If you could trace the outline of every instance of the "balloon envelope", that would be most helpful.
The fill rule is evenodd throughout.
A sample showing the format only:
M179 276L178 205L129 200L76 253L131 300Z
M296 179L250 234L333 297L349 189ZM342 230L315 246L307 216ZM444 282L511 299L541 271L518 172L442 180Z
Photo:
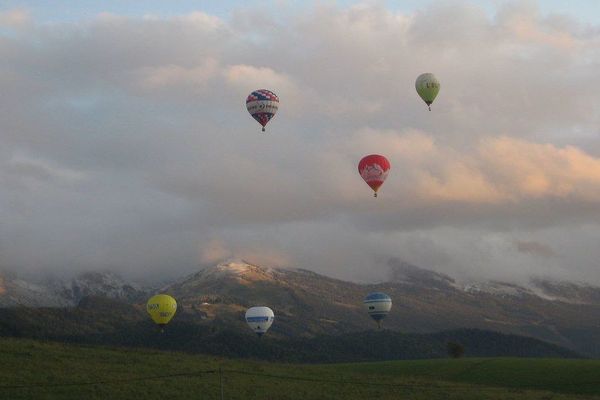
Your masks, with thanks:
M245 318L248 325L259 337L266 333L271 326L274 320L274 313L270 308L262 306L258 306L256 307L252 307L246 311Z
M391 309L392 305L392 300L387 294L379 292L374 292L367 295L364 300L363 303L368 313L373 319L379 323L383 319L385 318Z
M374 154L363 157L358 164L358 171L363 179L373 190L376 197L377 192L388 176L391 166L388 160L383 156Z
M254 91L247 97L246 102L247 110L256 121L263 127L261 131L265 131L266 124L271 120L278 110L279 100L278 96L271 91L266 89L260 89Z
M417 79L415 83L416 90L419 95L429 107L433 102L439 92L440 88L440 84L436 77L431 73L425 73L420 75Z
M172 318L175 314L177 308L177 304L174 298L168 295L163 294L159 294L154 296L148 300L147 305L147 311L155 323L161 326L166 325Z

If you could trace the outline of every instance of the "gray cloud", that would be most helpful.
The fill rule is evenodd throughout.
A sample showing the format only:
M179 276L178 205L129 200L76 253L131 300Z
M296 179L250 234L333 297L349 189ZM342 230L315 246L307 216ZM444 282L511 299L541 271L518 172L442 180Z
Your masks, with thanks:
M241 257L268 264L309 268L348 279L373 280L385 278L387 257L398 257L454 276L520 280L532 275L600 281L595 262L600 254L591 239L600 235L600 148L597 144L600 98L592 83L600 79L600 29L562 16L542 17L533 6L510 5L499 8L494 18L468 3L456 3L403 15L372 4L344 8L319 4L291 14L284 7L270 15L239 8L228 21L199 12L173 18L131 18L108 14L75 23L42 24L31 19L26 12L7 10L0 15L0 35L0 141L0 266L22 270L66 271L111 268L130 275L153 277L191 271L199 264L216 262L220 257ZM281 98L281 109L264 134L246 112L243 101L250 90L262 87L273 89ZM360 156L374 152L386 154L392 163L392 172L377 201L355 171ZM437 73L443 88L430 113L414 92L414 78L424 70ZM562 255L558 258L530 257L547 249Z
M518 251L523 253L530 254L537 256L546 257L553 257L558 256L551 247L535 241L525 241L519 240L515 242Z

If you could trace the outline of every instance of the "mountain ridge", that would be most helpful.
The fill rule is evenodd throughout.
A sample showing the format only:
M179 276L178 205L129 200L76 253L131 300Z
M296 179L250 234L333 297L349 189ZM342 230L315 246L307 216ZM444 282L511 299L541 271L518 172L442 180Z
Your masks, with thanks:
M600 302L596 302L595 294L600 292L600 288L584 287L586 296L577 293L575 284L562 284L572 292L560 293L561 283L544 283L554 292L539 296L542 286L537 290L509 283L493 282L478 286L463 286L448 276L396 260L390 260L391 276L389 281L369 284L348 282L300 269L265 268L236 261L206 268L201 274L205 279L197 280L193 275L177 284L165 287L165 291L175 296L184 308L203 302L209 303L201 308L207 315L207 322L243 329L243 309L258 304L266 304L275 310L277 317L272 330L274 335L310 337L321 334L340 334L359 331L373 324L362 308L362 300L370 291L383 291L392 297L394 305L384 324L387 328L406 332L427 333L450 329L474 328L535 337L588 354L600 357L600 350L597 345L600 339ZM213 270L220 270L220 279L207 279Z
M179 303L178 314L201 325L223 329L246 330L243 315L247 308L256 305L268 305L276 312L276 321L269 334L277 338L310 337L326 334L337 335L361 331L374 325L363 309L362 300L370 291L381 291L390 295L394 303L392 310L384 322L386 328L402 332L429 333L452 329L482 329L537 338L592 356L600 357L600 288L564 282L535 281L536 289L509 283L489 282L463 285L447 275L424 269L396 259L390 259L390 279L384 282L365 284L344 281L304 269L264 267L241 260L232 260L207 267L156 290L140 288L114 276L93 274L70 281L68 285L56 286L63 289L62 302L44 304L39 301L21 305L32 306L74 307L87 296L102 296L135 305L139 310L143 310L146 298L159 291L173 295ZM14 293L9 293L16 285L5 279L0 294L0 306L7 307L18 305Z

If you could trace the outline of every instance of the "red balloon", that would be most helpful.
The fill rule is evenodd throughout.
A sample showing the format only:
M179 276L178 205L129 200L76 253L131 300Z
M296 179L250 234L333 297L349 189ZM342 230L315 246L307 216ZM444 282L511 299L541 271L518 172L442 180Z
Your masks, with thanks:
M387 177L391 166L388 160L384 156L373 154L362 158L358 165L358 172L365 181L374 191L374 197L377 197L377 192Z

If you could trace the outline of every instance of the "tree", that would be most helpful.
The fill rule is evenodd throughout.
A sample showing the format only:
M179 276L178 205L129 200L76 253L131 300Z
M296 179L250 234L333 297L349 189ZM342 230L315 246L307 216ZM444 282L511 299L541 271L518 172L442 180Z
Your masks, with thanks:
M461 358L464 354L465 351L464 346L458 343L454 342L448 342L447 345L447 351L449 356L453 358Z

